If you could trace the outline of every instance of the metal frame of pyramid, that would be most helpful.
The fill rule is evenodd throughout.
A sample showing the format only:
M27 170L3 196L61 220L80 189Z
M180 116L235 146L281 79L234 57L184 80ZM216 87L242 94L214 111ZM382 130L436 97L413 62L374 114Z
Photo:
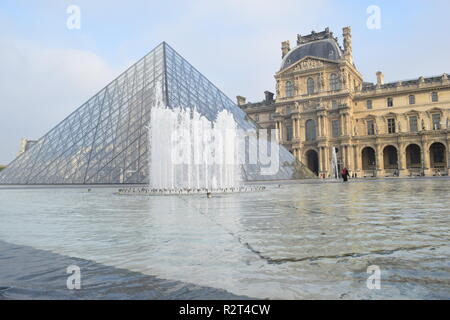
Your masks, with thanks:
M166 106L173 107L195 108L210 120L214 120L219 111L226 109L231 112L242 130L257 128L257 125L249 120L241 109L167 44L163 42L109 84L66 118L44 136L31 148L17 158L0 173L0 184L141 184L148 183L147 131L144 126L149 122L150 110L154 98L155 82L162 81ZM258 165L249 165L244 167L245 180L260 180L289 179L310 176L309 171L302 165L284 148L280 146L280 171L274 176L260 176Z

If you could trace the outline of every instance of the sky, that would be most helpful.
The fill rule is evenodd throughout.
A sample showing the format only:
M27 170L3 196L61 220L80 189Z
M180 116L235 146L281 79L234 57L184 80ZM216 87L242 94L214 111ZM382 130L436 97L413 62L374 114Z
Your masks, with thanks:
M450 73L448 18L450 0L398 0L394 1L376 0L276 0L192 0L188 1L174 0L157 1L149 0L0 0L0 164L7 164L14 159L18 151L21 138L38 139L131 65L164 40L232 99L241 94L252 102L262 101L265 90L274 91L275 86L274 75L281 65L281 42L287 40L294 46L297 34L307 35L313 30L317 32L329 27L342 44L342 27L352 26L354 62L366 81L375 82L375 71L382 71L387 82ZM374 5L380 9L380 28L368 28L367 23L372 14L367 12L367 8ZM68 27L73 17L72 5L80 9L79 29Z

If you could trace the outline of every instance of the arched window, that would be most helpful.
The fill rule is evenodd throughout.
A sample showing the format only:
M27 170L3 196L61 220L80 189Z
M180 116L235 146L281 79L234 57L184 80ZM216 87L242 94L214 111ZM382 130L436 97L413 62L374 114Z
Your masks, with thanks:
M292 82L291 81L287 81L285 85L285 91L286 97L288 97L289 98L294 96L294 87Z
M338 75L333 73L333 74L330 75L330 90L334 91L339 90L340 90L340 81Z
M315 121L310 119L311 120L307 120L305 124L306 136L306 140L308 141L312 141L316 139L316 126Z
M315 90L315 84L313 79L312 78L308 78L307 83L307 93L309 94L313 94Z

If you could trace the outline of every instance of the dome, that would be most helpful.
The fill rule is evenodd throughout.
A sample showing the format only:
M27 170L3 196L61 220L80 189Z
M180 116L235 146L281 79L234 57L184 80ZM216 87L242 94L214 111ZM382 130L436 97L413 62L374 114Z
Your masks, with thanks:
M302 44L291 50L283 59L281 69L284 69L288 67L307 56L316 57L331 60L337 60L342 59L342 52L336 42L332 39L322 39L324 40L313 41L308 43Z

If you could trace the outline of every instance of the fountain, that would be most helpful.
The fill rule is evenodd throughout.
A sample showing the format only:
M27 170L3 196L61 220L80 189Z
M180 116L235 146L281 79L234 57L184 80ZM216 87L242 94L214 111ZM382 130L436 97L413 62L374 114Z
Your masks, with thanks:
M332 174L331 179L336 180L340 179L339 178L339 170L338 165L336 148L334 146L332 149L332 157L331 164Z
M123 194L134 193L160 195L172 195L206 193L224 193L254 191L262 191L264 187L241 186L241 169L239 156L240 138L233 115L228 110L223 110L217 114L215 121L210 121L199 113L196 108L169 108L164 104L162 87L159 83L155 88L155 102L150 111L150 122L147 127L149 146L149 183L148 188L134 188L120 189L119 193Z

